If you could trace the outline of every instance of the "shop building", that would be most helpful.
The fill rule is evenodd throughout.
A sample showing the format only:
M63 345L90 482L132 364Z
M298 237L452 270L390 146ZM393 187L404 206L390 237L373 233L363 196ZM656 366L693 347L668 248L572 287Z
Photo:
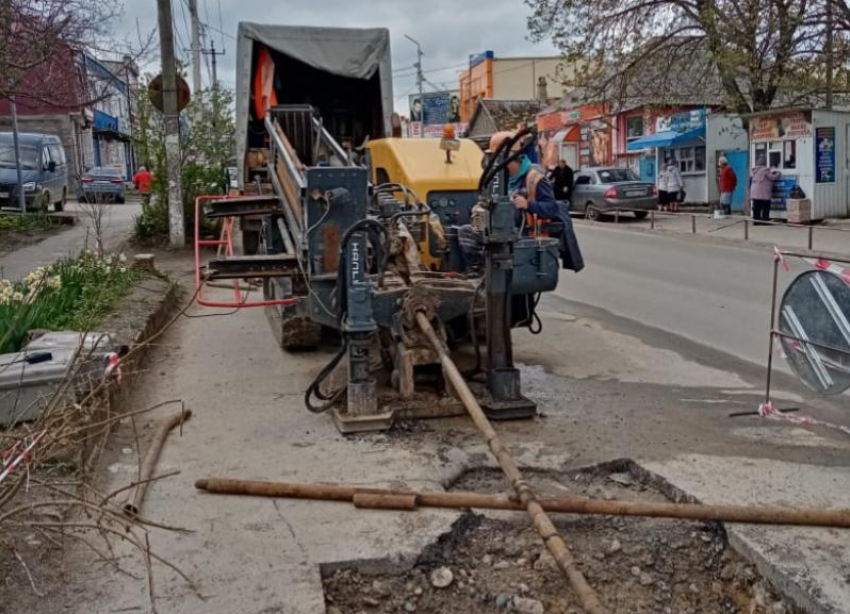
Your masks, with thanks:
M771 218L785 219L787 199L793 186L799 186L811 202L811 220L817 220L832 217L850 217L850 172L847 164L850 142L850 112L807 108L791 108L749 115L749 155L748 168L753 168L761 162L781 173L781 177L774 184Z
M726 156L739 178L738 188L733 196L733 209L742 211L746 200L747 156L747 135L740 117L720 112L708 113L705 108L701 108L656 118L653 132L644 136L628 139L626 149L639 155L640 175L646 180L657 181L657 171L671 161L677 165L684 182L686 195L685 202L689 204L707 205L719 202L719 157Z
M573 65L567 64L561 56L527 57L496 57L493 51L486 51L477 55L470 57L469 66L459 77L459 85L461 122L470 122L480 99L513 100L537 100L545 104L549 98L556 99L565 95L571 88L563 83L573 79L575 73Z

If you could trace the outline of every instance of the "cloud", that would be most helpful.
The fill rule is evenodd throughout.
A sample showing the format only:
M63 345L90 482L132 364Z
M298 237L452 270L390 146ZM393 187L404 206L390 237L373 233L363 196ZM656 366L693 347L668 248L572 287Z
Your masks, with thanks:
M226 87L235 84L235 37L239 21L252 21L267 24L325 26L334 27L385 27L390 29L394 75L393 86L396 110L407 113L407 93L415 89L415 71L411 68L416 59L416 47L403 36L408 35L419 41L424 52L423 65L427 78L437 87L457 88L459 67L468 61L469 56L492 49L498 57L558 54L551 44L534 44L527 40L526 18L531 10L520 0L299 0L295 1L245 0L198 0L201 21L209 24L208 37L214 37L217 50L226 50L226 55L218 57L218 78ZM151 0L126 0L124 15L118 30L136 39L137 24L143 34L156 28L156 15ZM175 44L181 57L189 60L188 0L172 0L175 25L178 35ZM205 84L210 82L206 65L202 71ZM147 70L158 72L155 62ZM219 1L222 19L219 23ZM227 34L216 32L219 28Z

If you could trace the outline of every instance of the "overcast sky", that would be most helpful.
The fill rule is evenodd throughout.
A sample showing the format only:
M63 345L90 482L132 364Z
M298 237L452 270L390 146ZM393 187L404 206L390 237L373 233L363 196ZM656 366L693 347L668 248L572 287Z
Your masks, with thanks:
M200 19L209 26L209 36L214 37L217 51L224 47L227 55L218 58L219 79L227 88L234 85L236 35L238 21L251 21L267 24L349 27L389 27L392 47L393 85L396 110L404 114L408 112L407 95L415 88L415 71L410 67L416 60L416 47L405 38L406 34L418 40L424 52L423 69L429 72L425 75L436 87L457 88L458 72L471 54L492 49L497 56L554 55L558 53L550 43L535 45L527 40L526 18L531 10L521 0L198 0ZM156 0L125 0L124 16L119 29L137 40L137 24L142 33L150 33L156 26ZM189 36L187 0L172 0L178 39L174 42L182 58L188 59ZM206 65L202 71L205 86L210 82Z

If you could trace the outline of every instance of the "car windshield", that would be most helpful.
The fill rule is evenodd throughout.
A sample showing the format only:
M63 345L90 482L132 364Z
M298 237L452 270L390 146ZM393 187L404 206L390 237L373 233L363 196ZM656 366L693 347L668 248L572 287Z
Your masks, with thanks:
M21 165L23 169L34 170L38 168L39 151L35 148L26 146L20 146L21 160ZM4 143L0 145L0 167L5 168L16 168L15 148L13 144Z
M613 168L609 169L604 169L597 172L601 184L607 184L623 182L640 181L639 177L631 169L625 168Z
M87 174L93 176L118 177L122 176L119 170L111 167L92 167Z

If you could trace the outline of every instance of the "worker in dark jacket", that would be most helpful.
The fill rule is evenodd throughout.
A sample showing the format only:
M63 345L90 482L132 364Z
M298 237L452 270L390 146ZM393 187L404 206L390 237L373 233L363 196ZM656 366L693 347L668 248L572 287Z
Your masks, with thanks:
M560 252L563 268L578 272L585 267L569 213L568 203L556 201L552 184L541 169L533 165L528 157L524 154L508 164L509 179L508 190L516 211L517 226L521 227L525 217L526 227L531 227L533 223L529 223L528 216L535 216L539 219L559 222L562 228L560 235ZM480 263L483 249L483 234L470 225L459 227L458 237L462 253L467 264L473 266ZM512 134L497 133L491 140L490 151L495 151L504 139Z

